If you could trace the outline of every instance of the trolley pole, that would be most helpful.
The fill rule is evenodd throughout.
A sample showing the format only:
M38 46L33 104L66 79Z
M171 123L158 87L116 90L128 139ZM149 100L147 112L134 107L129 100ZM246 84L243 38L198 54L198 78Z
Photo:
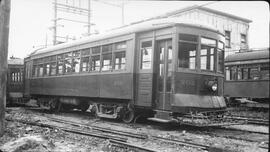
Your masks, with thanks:
M5 115L6 95L6 91L7 73L7 62L8 48L9 28L10 8L10 0L0 0L0 137L4 134L5 124Z

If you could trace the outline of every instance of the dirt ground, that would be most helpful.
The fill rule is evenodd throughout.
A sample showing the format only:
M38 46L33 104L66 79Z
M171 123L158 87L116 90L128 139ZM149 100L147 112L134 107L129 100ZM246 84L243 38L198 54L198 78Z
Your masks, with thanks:
M65 124L58 124L47 119L45 116L50 115L50 117L72 121L80 123L85 123L96 126L124 131L128 131L136 133L142 133L148 135L149 139L145 140L133 139L129 139L129 142L159 151L169 152L184 151L193 151L198 152L204 150L159 141L151 138L151 136L157 136L174 139L199 143L200 144L205 144L220 149L224 149L224 151L248 152L269 151L266 149L262 149L258 146L265 144L269 140L269 136L257 138L258 142L252 142L230 138L231 134L218 132L213 131L213 132L198 129L189 129L185 127L165 126L155 123L145 122L147 123L125 124L117 121L98 119L96 119L86 113L85 115L77 112L54 114L43 114L39 111L30 111L23 108L14 108L6 112L6 118L11 118L20 120L24 120L49 124L56 124L60 126ZM45 151L44 152L72 151L80 152L89 151L93 152L110 151L121 151L119 150L111 149L108 141L103 139L66 132L62 130L28 125L12 121L6 121L6 130L4 136L0 138L0 150L7 152L11 151L16 152L22 151L33 152ZM244 134L242 138L254 138L255 135L251 134ZM268 130L268 127L260 127L259 130ZM252 130L257 127L251 127Z

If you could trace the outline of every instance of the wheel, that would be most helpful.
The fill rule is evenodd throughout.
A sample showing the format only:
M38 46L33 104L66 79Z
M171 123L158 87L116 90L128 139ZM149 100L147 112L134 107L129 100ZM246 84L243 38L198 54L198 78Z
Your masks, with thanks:
M130 107L126 108L123 114L122 119L125 123L130 123L134 120L135 116L134 108Z

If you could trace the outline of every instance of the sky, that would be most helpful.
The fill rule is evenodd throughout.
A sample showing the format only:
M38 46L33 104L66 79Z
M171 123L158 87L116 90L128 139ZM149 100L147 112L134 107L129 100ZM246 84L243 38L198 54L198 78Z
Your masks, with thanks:
M124 4L124 24L129 24L129 23L155 16L168 12L193 5L197 5L210 4L205 6L209 8L214 9L241 17L252 20L249 31L249 44L250 48L260 48L269 47L269 6L267 2L263 1L214 1L212 4L211 1L145 1L139 0L135 1L125 0L121 1L117 0L91 0L91 23L96 24L91 27L91 33L101 32L118 27L122 25L122 8L114 6ZM54 13L53 8L53 0L11 0L10 26L9 37L9 57L14 56L14 57L25 58L34 50L43 47L52 45L53 30L52 30ZM85 25L63 20L58 20L58 36L80 39L84 37L87 32L87 26ZM89 0L56 0L59 2L72 4L86 8L88 7L87 2ZM68 18L87 21L87 17L58 12L59 17ZM58 40L67 40L58 38ZM113 6L106 3L114 4Z

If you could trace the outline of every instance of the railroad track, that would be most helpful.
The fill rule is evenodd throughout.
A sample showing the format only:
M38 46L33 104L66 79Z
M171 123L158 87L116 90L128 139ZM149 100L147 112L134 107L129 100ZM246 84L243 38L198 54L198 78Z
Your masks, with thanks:
M14 121L30 125L36 126L49 128L54 129L60 129L64 131L82 135L95 137L104 139L109 140L111 145L115 147L118 143L118 147L122 148L135 150L141 152L158 152L155 150L143 147L142 146L129 143L127 143L127 138L105 134L99 133L94 133L90 131L87 131L73 127L61 127L59 126L46 124L38 122L34 122L22 120L18 120L7 118L5 119L8 121Z
M264 125L269 126L269 120L264 119L260 119L251 117L247 117L241 116L234 115L230 116L225 117L231 119L238 121L244 121L249 124L251 124Z
M68 132L71 132L84 135L97 137L105 139L107 139L113 142L112 145L119 148L119 144L117 147L117 141L120 145L121 142L127 143L126 148L136 149L137 147L137 151L142 151L140 146L136 145L133 145L133 148L127 141L129 140L125 137L134 138L145 140L152 138L153 139L158 140L169 143L176 144L182 146L186 146L200 149L205 150L207 150L211 148L210 146L196 143L188 142L180 140L170 139L157 136L143 134L126 131L118 130L90 125L89 124L81 123L76 122L52 117L48 114L42 114L42 115L38 113L38 115L45 117L50 120L53 121L60 123L63 123L82 128L87 128L91 130L93 132L87 132L81 129L77 129L70 130L70 128L63 128L55 126L51 126L46 124L40 124L37 126L46 127L50 127L48 128L55 127L61 129ZM27 123L31 125L35 125L35 123L27 122L21 122L23 123ZM229 129L230 130L244 131L246 130ZM256 142L255 141L247 139L247 141L254 142ZM108 133L111 135L105 134L107 135L101 134L103 133ZM149 151L149 149L145 149L145 151ZM254 133L261 133L259 132L251 132ZM97 131L94 134L93 131ZM120 136L115 136L115 135L119 135ZM237 140L241 140L239 139L237 138ZM103 137L106 136L106 138Z

